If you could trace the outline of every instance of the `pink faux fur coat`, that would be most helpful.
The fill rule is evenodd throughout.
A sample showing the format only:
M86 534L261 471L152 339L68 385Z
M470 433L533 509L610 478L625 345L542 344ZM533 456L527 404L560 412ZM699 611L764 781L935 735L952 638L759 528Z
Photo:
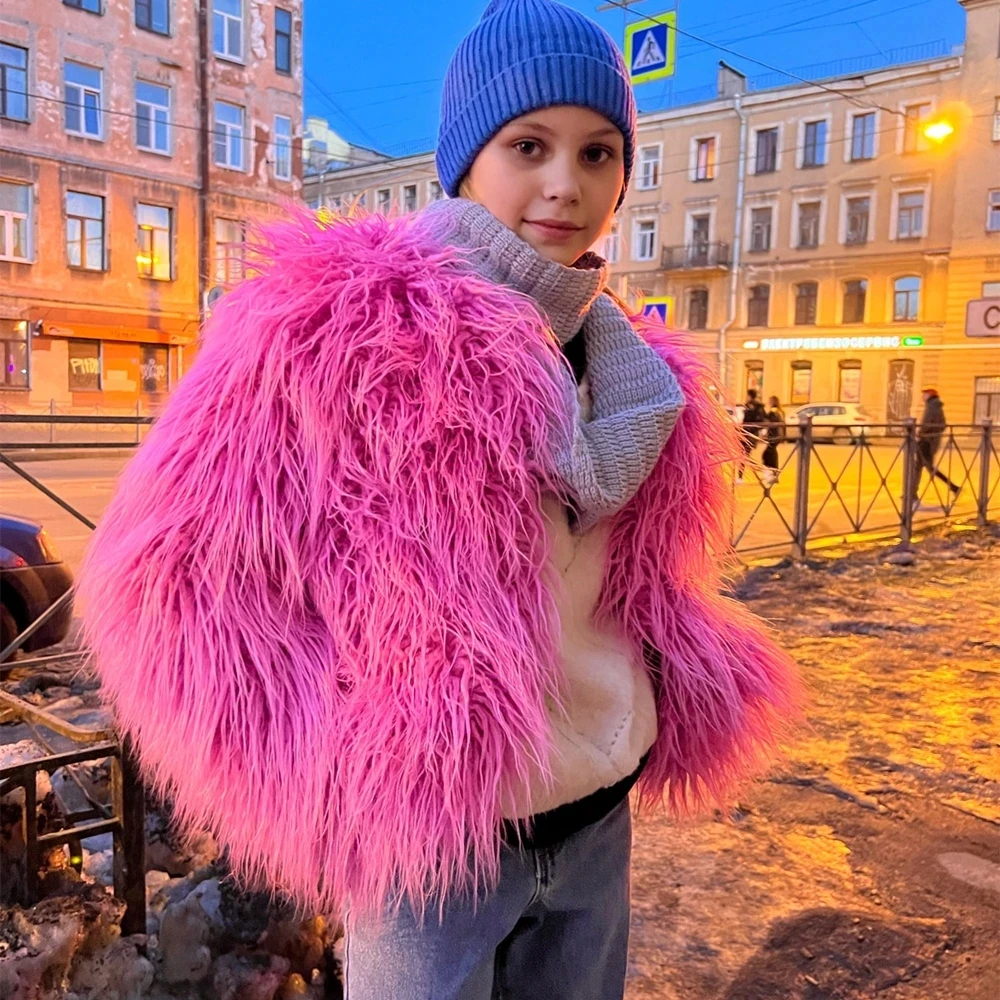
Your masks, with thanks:
M302 216L267 229L256 274L223 299L208 326L200 355L126 471L90 545L79 583L87 639L121 729L132 737L146 776L173 799L183 824L207 827L227 846L238 874L282 891L311 909L375 910L405 893L419 906L438 894L491 884L498 871L501 797L549 760L547 698L559 699L558 628L546 571L546 537L539 502L542 489L556 489L543 472L550 425L562 417L557 383L564 360L532 302L477 277L417 221L370 217L324 225ZM678 812L716 800L765 757L796 697L792 666L749 612L719 594L719 563L727 548L730 502L724 468L739 451L733 428L711 395L709 374L673 333L647 325L642 332L676 371L688 403L652 475L615 519L598 615L618 620L653 672L660 732L639 785L644 801L666 800Z

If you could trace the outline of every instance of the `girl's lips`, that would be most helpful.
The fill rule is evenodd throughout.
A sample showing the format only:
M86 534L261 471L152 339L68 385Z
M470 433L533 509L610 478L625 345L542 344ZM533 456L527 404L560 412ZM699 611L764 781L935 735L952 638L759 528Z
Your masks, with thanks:
M525 220L527 224L546 240L556 242L566 242L578 234L584 228L553 220Z

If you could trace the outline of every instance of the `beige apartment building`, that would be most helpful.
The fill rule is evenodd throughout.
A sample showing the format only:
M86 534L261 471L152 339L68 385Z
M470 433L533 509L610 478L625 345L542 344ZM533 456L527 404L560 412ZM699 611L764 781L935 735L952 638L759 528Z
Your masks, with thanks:
M811 403L860 403L881 421L919 414L921 387L937 385L952 423L1000 419L1000 0L965 0L968 40L962 53L853 76L747 92L745 78L721 65L717 100L640 116L635 176L612 236L598 249L613 263L618 289L634 297L668 298L671 323L690 332L693 342L717 367L730 395L740 400L749 387L777 397L787 407ZM359 202L370 211L415 210L441 196L431 153L306 178L305 200L335 210ZM948 123L955 131L934 142L923 131L930 123Z
M94 412L154 409L191 361L201 317L222 288L242 275L241 241L247 219L277 214L282 202L300 198L302 105L301 0L210 0L203 5L172 0L51 0L45 3L0 5L0 352L0 411Z

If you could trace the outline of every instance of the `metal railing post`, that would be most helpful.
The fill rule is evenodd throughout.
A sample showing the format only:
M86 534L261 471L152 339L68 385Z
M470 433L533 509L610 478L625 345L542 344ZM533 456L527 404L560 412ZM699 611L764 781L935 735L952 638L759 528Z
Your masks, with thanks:
M797 475L795 502L794 537L794 547L795 557L801 559L805 558L807 546L809 525L809 486L813 438L812 416L800 417L799 428Z
M908 545L912 539L913 518L914 508L916 503L919 472L916 451L916 420L912 416L905 419L904 458L904 476L901 519L901 537L904 545Z
M54 422L49 424L50 430L49 439L50 443L54 443L54 432L55 426ZM49 412L51 417L55 415L55 409L54 398L50 398Z
M980 466L979 489L977 504L978 515L977 522L979 526L985 526L988 522L988 518L990 471L992 456L992 421L988 418L983 420L980 447Z
M137 447L140 442L140 426L137 421L135 428L135 443ZM136 402L136 418L138 419L141 415L140 407L142 402L138 399Z

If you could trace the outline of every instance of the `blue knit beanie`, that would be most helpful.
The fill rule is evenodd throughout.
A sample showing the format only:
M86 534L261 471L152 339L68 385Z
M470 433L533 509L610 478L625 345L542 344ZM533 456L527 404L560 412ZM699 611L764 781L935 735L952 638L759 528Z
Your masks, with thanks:
M535 110L560 105L584 106L601 114L620 129L624 137L625 188L629 182L634 156L636 120L635 102L626 66L612 38L598 25L583 14L552 0L492 0L478 25L462 41L449 66L444 83L438 145L436 156L438 173L444 190L453 198L479 152L507 122Z

